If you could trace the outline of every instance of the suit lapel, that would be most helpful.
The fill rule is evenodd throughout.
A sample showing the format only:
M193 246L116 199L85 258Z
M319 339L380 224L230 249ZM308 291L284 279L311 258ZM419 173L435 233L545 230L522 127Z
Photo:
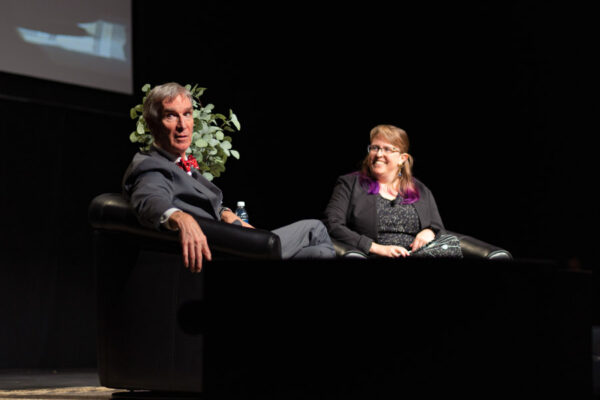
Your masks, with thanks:
M191 178L195 184L195 188L199 190L203 193L208 195L209 193L213 196L218 196L221 194L221 190L215 185L209 181L197 170L192 168L192 174Z
M169 161L170 169L176 174L180 174L181 180L192 187L197 191L201 193L203 197L210 200L214 207L218 207L222 200L222 191L215 185L202 176L202 174L196 169L192 168L192 176L188 175L185 171L178 166L174 162L177 158L170 154L159 148L154 147L149 152L149 156L165 159Z

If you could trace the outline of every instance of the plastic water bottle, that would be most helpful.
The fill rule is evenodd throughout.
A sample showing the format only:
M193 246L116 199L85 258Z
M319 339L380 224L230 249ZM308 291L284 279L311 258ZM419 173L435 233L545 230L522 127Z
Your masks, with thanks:
M245 202L243 201L238 201L237 204L236 215L243 221L247 223L249 223L249 219L248 214L245 208Z

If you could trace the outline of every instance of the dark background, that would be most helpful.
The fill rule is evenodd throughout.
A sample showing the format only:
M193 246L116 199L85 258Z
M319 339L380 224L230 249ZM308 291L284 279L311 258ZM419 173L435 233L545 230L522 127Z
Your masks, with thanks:
M591 220L597 220L586 175L583 134L591 131L590 115L596 110L587 69L590 64L584 42L592 34L586 11L560 2L531 1L470 5L395 4L386 6L373 2L325 7L325 2L282 3L271 6L214 1L161 3L134 1L134 97L0 73L0 129L4 142L1 164L3 223L0 278L0 368L89 366L95 363L94 285L91 258L91 235L86 208L93 197L104 192L119 192L121 176L137 148L127 139L134 126L128 109L141 102L141 85L175 81L208 87L202 99L224 113L233 108L242 125L242 131L233 135L233 148L241 152L241 160L229 159L225 174L213 181L223 189L225 204L234 208L236 200L245 200L254 226L272 229L302 218L321 218L337 176L355 170L364 156L370 130L375 124L390 123L405 129L410 135L415 174L433 191L446 227L508 249L517 259L554 259L570 268L591 269Z

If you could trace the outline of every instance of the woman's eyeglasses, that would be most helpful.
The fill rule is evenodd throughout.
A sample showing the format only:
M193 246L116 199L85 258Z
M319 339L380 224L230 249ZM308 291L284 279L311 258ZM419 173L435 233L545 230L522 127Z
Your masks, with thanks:
M377 145L369 145L368 144L367 149L369 153L377 153L381 150L385 154L391 154L395 152L400 152L400 150L396 148L387 146L381 147Z

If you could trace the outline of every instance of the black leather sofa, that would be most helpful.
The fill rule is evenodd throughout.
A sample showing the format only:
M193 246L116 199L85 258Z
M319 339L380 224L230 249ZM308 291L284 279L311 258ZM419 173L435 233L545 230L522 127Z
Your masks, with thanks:
M198 220L207 237L213 256L212 269L207 265L201 274L193 274L183 267L177 234L172 232L160 232L145 228L139 224L128 203L117 193L105 193L95 197L89 205L89 220L93 230L93 257L97 281L98 343L98 370L101 385L112 388L161 392L198 393L204 391L206 386L205 356L208 349L220 349L224 351L231 346L222 339L220 343L213 337L212 346L205 343L207 326L225 326L232 323L223 315L215 316L215 301L205 301L207 294L212 292L211 298L217 299L222 289L252 296L252 302L266 293L251 291L255 275L244 269L245 264L260 269L256 279L271 271L275 274L282 269L279 238L271 232L259 229L251 230L212 220ZM462 234L461 243L466 258L510 260L510 252ZM350 260L355 257L364 258L364 254L335 243L339 258L336 263L364 264L364 260ZM248 287L241 287L237 290L232 289L222 275L236 268L236 280L248 273ZM218 304L229 304L229 314L244 319L246 314L242 312L244 299L221 299ZM206 287L206 276L218 276L216 271L220 271L221 277ZM294 261L287 260L284 269L294 270ZM213 382L218 382L217 368L212 368ZM267 302L279 302L276 295ZM315 268L323 268L320 262Z
M208 239L211 250L216 253L217 258L226 258L239 257L247 259L280 259L280 242L278 237L269 231L259 229L249 230L237 226L208 219L199 219L200 225ZM161 232L149 229L140 225L128 203L117 193L105 193L95 197L92 201L89 208L89 217L92 227L96 230L125 233L152 240L162 240L168 243L177 242L179 236L174 232ZM460 241L462 251L465 258L478 258L500 260L512 260L512 254L507 250L483 241L471 236L449 231L448 233L456 235ZM334 240L334 246L339 257L344 257L368 258L366 254L341 242Z

